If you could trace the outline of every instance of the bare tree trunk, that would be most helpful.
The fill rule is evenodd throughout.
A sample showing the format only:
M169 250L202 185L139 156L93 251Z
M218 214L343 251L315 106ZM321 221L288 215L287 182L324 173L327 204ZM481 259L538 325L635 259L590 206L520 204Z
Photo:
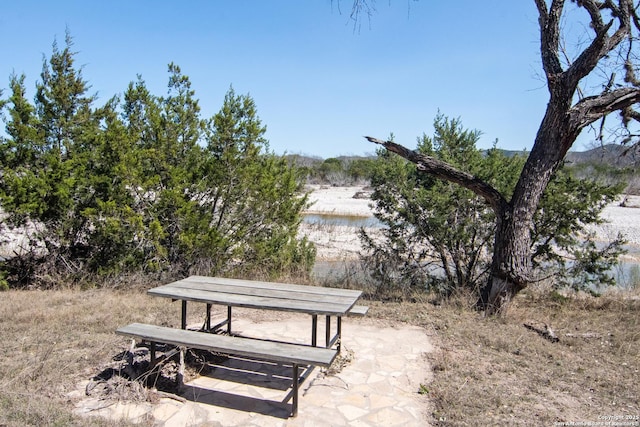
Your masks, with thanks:
M530 250L531 241L529 228L514 218L513 208L509 206L501 212L496 213L497 221L493 257L490 278L481 293L478 308L485 311L487 315L501 314L505 311L513 297L521 290L525 288L530 280L531 271Z
M495 211L497 220L491 273L489 281L481 293L480 308L490 315L503 313L513 297L534 280L531 262L531 250L532 244L530 232L533 226L533 218L543 194L556 169L562 164L562 160L576 137L575 133L561 111L566 108L567 99L561 97L550 103L537 135L535 143L521 174L510 202L502 205L500 209Z

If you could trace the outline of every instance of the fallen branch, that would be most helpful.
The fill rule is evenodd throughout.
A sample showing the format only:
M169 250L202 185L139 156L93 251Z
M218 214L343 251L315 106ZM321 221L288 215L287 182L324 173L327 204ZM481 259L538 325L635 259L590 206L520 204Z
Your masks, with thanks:
M165 391L156 390L155 393L160 396L163 397L172 399L182 403L186 403L187 399L184 398L175 394L171 393L163 392Z
M540 335L544 338L554 343L559 342L559 339L551 328L546 324L542 327L537 327L534 325L529 323L525 323L524 326L528 329L532 330Z

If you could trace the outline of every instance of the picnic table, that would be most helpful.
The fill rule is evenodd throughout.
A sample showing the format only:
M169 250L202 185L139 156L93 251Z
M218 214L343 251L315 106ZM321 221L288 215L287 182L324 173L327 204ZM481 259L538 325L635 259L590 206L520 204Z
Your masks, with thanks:
M219 277L192 276L148 290L149 295L180 300L182 304L181 329L187 329L187 301L206 303L206 316L204 330L213 331L226 325L228 334L232 334L232 308L237 307L305 313L311 315L311 346L317 346L318 315L326 315L325 342L326 349L336 345L339 353L341 345L342 317L348 315L361 315L366 313L366 307L355 305L363 291L269 282L225 278ZM227 319L211 327L211 308L214 304L227 306ZM336 317L336 334L331 336L331 317Z
M156 357L156 343L164 343L176 346L179 350L182 370L185 348L197 348L231 355L267 360L290 365L292 369L291 380L292 391L284 399L284 403L292 399L291 416L297 416L299 383L306 377L314 366L329 367L340 351L342 330L341 320L344 315L365 315L369 307L356 305L362 291L279 283L199 276L190 277L148 290L150 295L180 300L182 304L181 329L138 323L133 323L118 329L115 333L149 342L151 359L149 369L154 369L158 361ZM232 335L232 307L242 307L256 309L277 310L310 314L312 319L311 345L292 342L272 341ZM187 305L188 301L206 304L206 320L200 331L187 330ZM211 327L211 308L213 304L227 306L227 319ZM326 337L325 348L317 345L318 315L326 315ZM331 338L331 317L337 317L336 334ZM202 332L217 332L226 325L228 335ZM305 374L300 375L299 369L306 366Z

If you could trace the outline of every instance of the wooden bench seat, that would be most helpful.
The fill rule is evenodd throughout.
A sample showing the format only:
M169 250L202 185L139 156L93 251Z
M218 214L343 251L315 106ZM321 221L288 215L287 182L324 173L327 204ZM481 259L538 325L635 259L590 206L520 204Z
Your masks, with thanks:
M366 315L370 307L361 305L355 305L347 312L348 316L355 316L359 317L364 316Z
M290 364L293 370L292 416L297 416L298 401L299 365L329 367L337 355L337 350L326 348L276 342L222 335L138 323L134 323L117 329L116 334L137 338L152 343L162 343L174 345L180 347L195 348L227 354ZM154 351L152 346L152 359L155 359Z

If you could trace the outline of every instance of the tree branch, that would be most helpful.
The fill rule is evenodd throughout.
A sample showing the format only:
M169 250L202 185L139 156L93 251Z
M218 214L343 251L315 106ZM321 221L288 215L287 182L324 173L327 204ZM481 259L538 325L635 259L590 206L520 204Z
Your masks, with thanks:
M472 191L483 198L494 210L498 215L508 203L499 191L484 181L466 172L457 169L447 163L426 155L422 154L390 141L384 141L373 137L365 136L368 141L382 146L389 151L395 153L417 165L417 169L437 178L449 181L462 186Z
M606 7L602 4L598 4L592 0L581 0L580 6L586 9L590 16L592 22L592 26L597 33L602 33L603 31L604 24L602 19L601 8Z
M590 45L582 52L576 60L569 68L565 74L566 76L568 87L575 87L582 78L590 74L597 65L599 61L612 51L626 38L630 36L631 26L631 16L633 9L633 4L631 0L620 0L619 7L614 4L610 1L603 3L597 3L592 0L582 0L579 5L586 9L592 19L590 23L596 34ZM605 24L602 19L602 10L609 10L614 19ZM616 19L620 25L617 29L610 37L609 32Z
M565 74L568 88L573 88L577 86L580 80L591 73L602 57L603 57L619 43L619 40L614 44L612 39L609 38L608 31L613 24L613 20L600 29L591 43L579 56L568 69Z
M558 53L560 36L560 18L563 10L564 0L554 0L548 11L545 0L535 0L539 15L539 22L541 38L541 50L543 66L549 83L553 83L554 77L563 72Z
M570 123L572 127L579 130L613 112L620 110L625 111L633 105L640 102L640 89L633 87L627 87L618 89L595 96L585 98L581 100L569 110Z

